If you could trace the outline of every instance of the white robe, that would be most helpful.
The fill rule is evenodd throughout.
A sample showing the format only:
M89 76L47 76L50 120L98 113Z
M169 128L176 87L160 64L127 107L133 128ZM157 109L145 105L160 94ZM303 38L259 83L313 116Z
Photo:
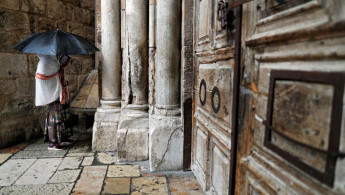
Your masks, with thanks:
M57 100L58 98L62 99L62 88L61 84L59 80L59 74L56 74L55 76L47 80L44 80L36 78L36 91L35 102L36 106L41 106L46 105ZM57 62L56 56L48 55L43 55L39 54L38 56L40 60L38 64L36 73L43 74L41 75L49 76L53 75L58 72L60 68Z

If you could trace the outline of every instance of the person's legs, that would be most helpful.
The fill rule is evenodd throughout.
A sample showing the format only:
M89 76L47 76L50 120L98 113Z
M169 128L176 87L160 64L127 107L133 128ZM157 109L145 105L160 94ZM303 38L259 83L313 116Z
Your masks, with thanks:
M48 124L47 126L48 130L49 144L48 149L53 150L63 150L64 148L60 145L61 141L61 129L59 113L60 108L59 110L60 103L56 102L55 102L48 104L49 110L49 115L47 120Z

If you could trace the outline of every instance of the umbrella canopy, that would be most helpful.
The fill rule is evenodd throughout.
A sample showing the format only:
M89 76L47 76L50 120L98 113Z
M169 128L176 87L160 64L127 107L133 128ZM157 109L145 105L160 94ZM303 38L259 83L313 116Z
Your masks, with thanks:
M47 31L49 32L38 33L26 38L13 48L24 53L29 53L51 55L63 55L84 54L91 54L99 51L97 47L86 39L80 36L70 33L65 32L60 30Z

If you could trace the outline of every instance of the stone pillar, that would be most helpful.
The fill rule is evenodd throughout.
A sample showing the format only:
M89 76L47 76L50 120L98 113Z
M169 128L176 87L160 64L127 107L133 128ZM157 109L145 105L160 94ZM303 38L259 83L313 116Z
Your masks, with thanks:
M102 39L102 89L101 106L97 110L95 116L95 120L93 128L93 134L92 149L95 151L113 151L117 149L116 138L116 133L120 115L121 95L121 62L120 23L120 0L101 0L101 19L102 33L101 32Z
M157 1L156 14L156 64L155 73L156 77L155 90L155 98L154 113L150 118L149 124L150 128L149 142L150 168L151 171L166 170L175 170L182 169L183 157L183 132L180 114L180 77L179 72L181 51L180 50L181 44L180 35L181 33L180 28L181 2L178 0L165 0L163 1Z
M124 49L125 75L125 104L122 109L117 137L118 157L118 161L140 161L148 159L148 134L149 130L148 113L148 0L126 0L125 16L126 20L125 26L126 28L125 45Z

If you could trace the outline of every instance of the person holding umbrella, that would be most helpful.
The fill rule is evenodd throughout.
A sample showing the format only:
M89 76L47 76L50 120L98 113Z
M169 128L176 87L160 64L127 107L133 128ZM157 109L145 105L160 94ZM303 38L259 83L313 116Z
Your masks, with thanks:
M60 144L64 142L70 143L73 141L68 139L68 137L71 133L66 127L65 103L68 97L67 88L67 83L64 79L64 69L71 59L68 55L77 54L91 54L99 50L92 43L80 36L59 30L54 30L35 34L25 39L16 45L14 48L24 53L36 53L40 59L35 76L36 80L36 85L35 102L36 106L42 106L47 105L45 128L45 141L49 141L48 150L62 150L65 148Z
M67 128L66 123L66 117L65 112L64 105L68 96L67 91L67 87L66 83L63 78L63 71L65 67L68 63L70 58L67 57L68 61L60 66L57 61L56 56L51 55L47 55L37 54L40 59L37 67L36 76L35 74L36 82L35 105L40 106L48 105L47 107L45 129L45 141L49 140L49 144L48 149L53 150L61 150L65 149L60 144L64 142L67 143L72 143L72 140L68 139L72 132Z

